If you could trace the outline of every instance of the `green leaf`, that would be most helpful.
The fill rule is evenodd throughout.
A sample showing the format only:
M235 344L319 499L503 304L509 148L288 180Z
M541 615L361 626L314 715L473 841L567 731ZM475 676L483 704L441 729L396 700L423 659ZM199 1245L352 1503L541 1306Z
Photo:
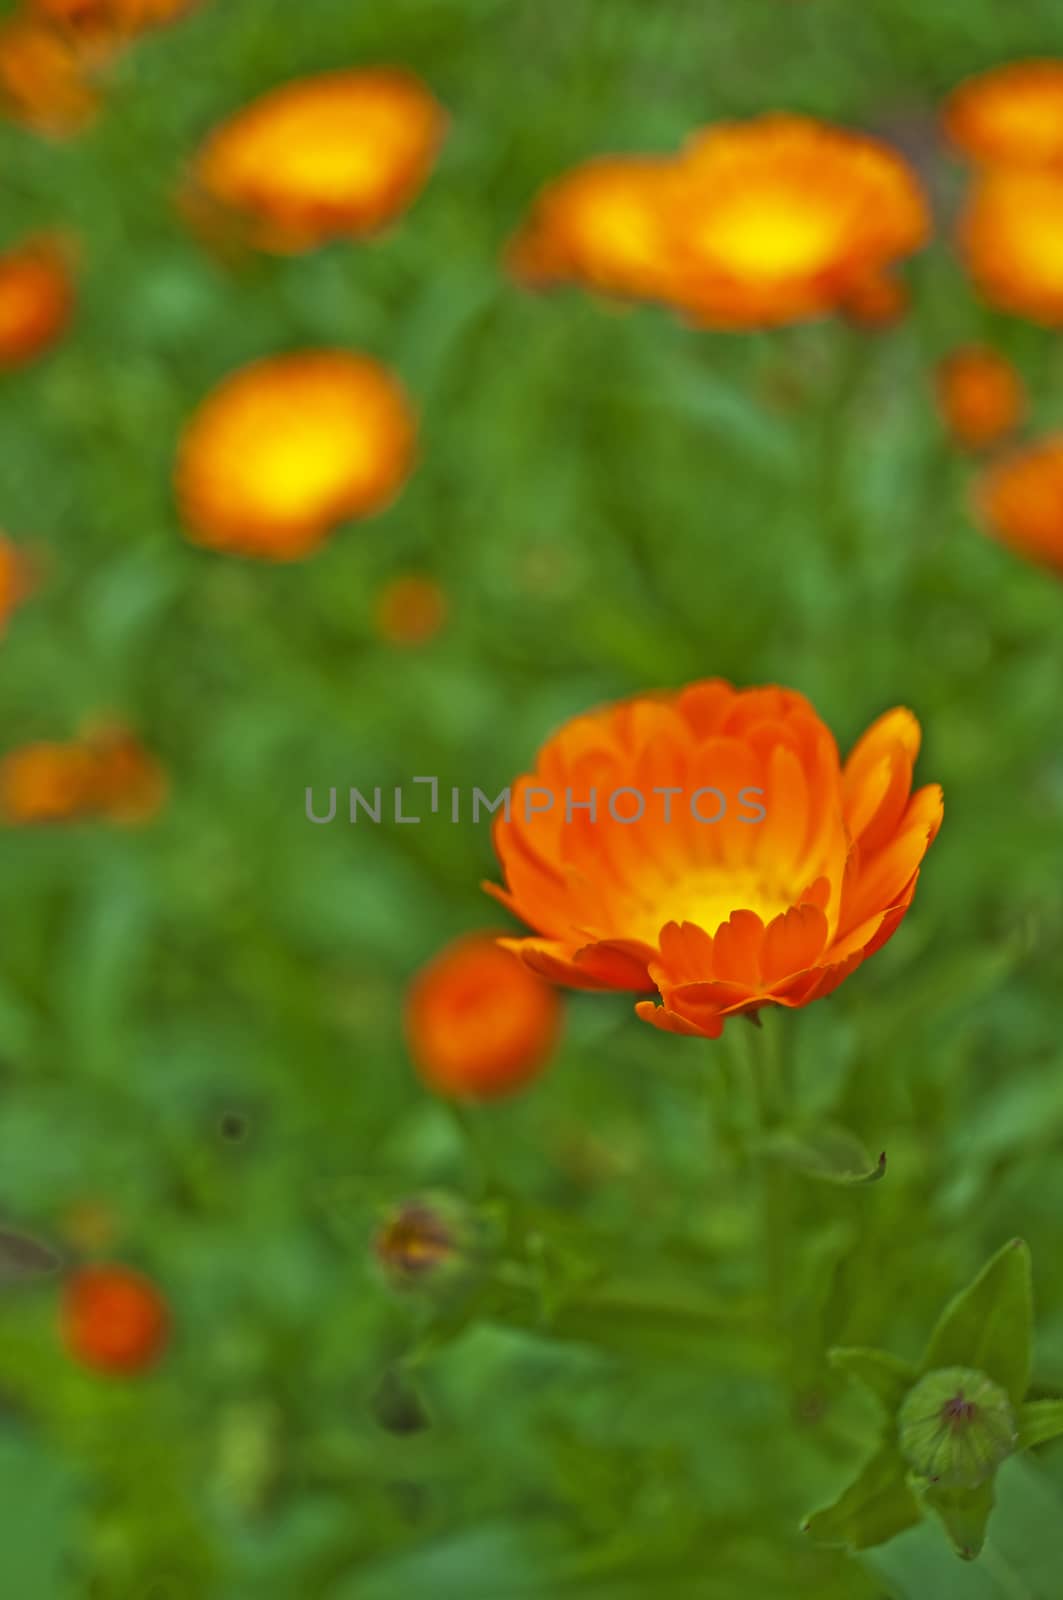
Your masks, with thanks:
M886 1352L871 1348L857 1347L835 1347L828 1352L831 1366L846 1373L872 1392L890 1415L894 1414L917 1379L917 1372L913 1366Z
M1030 1255L1025 1242L1018 1239L1010 1241L990 1260L973 1281L949 1303L934 1330L921 1365L922 1374L941 1367L960 1366L981 1370L1005 1389L1016 1409L1020 1406L1029 1383L1033 1315Z
M995 1501L994 1478L973 1489L932 1487L925 1492L924 1499L940 1519L955 1551L963 1560L973 1560L980 1554L985 1540L986 1528Z
M918 1523L921 1515L919 1505L907 1481L907 1467L893 1443L886 1443L832 1505L813 1514L802 1526L817 1543L843 1546L854 1551L866 1549L886 1542Z
M856 1135L836 1125L826 1124L814 1129L780 1129L767 1136L758 1146L763 1154L809 1177L840 1185L858 1185L874 1182L882 1178L886 1171L886 1156L884 1151L874 1162Z
M1029 1449L1063 1434L1063 1400L1050 1400L1028 1401L1020 1407L1018 1415L1019 1428L1018 1449Z

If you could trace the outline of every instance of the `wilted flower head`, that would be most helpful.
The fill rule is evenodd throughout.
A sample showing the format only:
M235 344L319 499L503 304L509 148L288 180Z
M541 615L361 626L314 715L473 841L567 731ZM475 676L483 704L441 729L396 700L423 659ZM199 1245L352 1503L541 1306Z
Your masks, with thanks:
M309 554L343 521L380 511L395 497L411 468L416 425L398 381L374 360L338 350L318 350L260 360L227 377L201 404L184 430L176 466L176 493L189 538L208 547L269 560L290 561Z
M136 823L150 819L158 810L166 794L166 781L160 765L127 729L110 726L98 728L81 739L65 743L34 743L13 751L0 761L0 819L9 824L49 823L97 817L120 823Z
M455 940L418 972L409 990L405 1015L407 1041L416 1067L428 1086L453 1097L491 1098L518 1090L543 1070L556 1042L561 1019L557 995L487 934L476 934Z
M248 244L283 253L310 250L335 237L357 237L373 232L408 207L431 172L445 129L445 114L425 86L410 73L388 69L331 72L281 85L241 110L208 135L195 160L189 202L193 216L211 227L211 207L221 211L213 224L223 226L226 215L238 224Z
M44 134L62 138L78 133L90 122L98 107L98 97L91 81L92 61L76 38L31 16L17 14L0 27L0 108L7 117Z
M1063 324L1063 171L1015 167L987 170L974 184L959 224L959 247L971 275L987 302L1050 327Z
M1013 453L986 471L978 485L977 500L982 516L996 537L1019 554L1063 573L1063 434L1055 434Z
M490 891L539 936L504 942L535 971L561 984L659 993L663 1005L643 1002L638 1015L664 1030L717 1036L726 1017L772 1004L796 1008L829 993L894 933L912 900L923 857L940 824L943 798L937 785L910 792L921 731L911 712L897 708L873 723L842 766L833 736L803 695L777 687L737 690L723 680L708 680L674 693L640 697L573 719L541 749L535 771L513 785L510 818L496 817L493 837L507 887Z
M989 165L1028 166L1063 164L1063 60L1044 59L1009 63L963 82L950 96L945 107L945 130L952 144L973 161Z
M389 643L408 646L424 644L434 638L446 620L448 605L446 594L435 580L426 576L412 574L392 579L378 593L374 608L374 620L378 634Z
M83 1268L71 1275L65 1286L61 1315L61 1331L67 1350L80 1364L100 1372L120 1376L130 1376L153 1367L161 1356L169 1337L171 1320L167 1303L153 1283L141 1274L120 1265L100 1265Z
M992 349L970 345L955 351L938 363L935 374L938 405L944 421L957 442L966 449L981 450L1005 437L1015 429L1023 417L1026 406L1022 380L1013 365Z
M778 114L700 129L676 159L616 158L589 163L547 189L509 251L514 272L528 281L576 280L617 294L665 301L700 324L722 328L756 328L801 320L869 300L885 268L923 245L930 226L927 207L916 178L899 154L873 139L808 118Z
M73 286L66 253L58 241L42 236L25 241L17 247L0 255L0 368L18 365L35 357L53 344L66 328L73 306Z

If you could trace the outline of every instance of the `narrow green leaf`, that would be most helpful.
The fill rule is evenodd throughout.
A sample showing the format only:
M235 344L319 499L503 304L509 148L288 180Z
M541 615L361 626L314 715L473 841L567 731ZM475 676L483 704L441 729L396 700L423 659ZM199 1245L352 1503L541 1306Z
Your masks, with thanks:
M781 1129L767 1136L758 1146L763 1154L809 1177L841 1185L860 1185L880 1180L886 1173L886 1156L884 1151L874 1162L858 1138L848 1130L830 1123L811 1129Z
M871 1348L855 1347L835 1347L828 1352L831 1366L846 1373L872 1392L891 1416L896 1413L905 1397L917 1380L917 1372L913 1366L886 1352Z
M975 1489L946 1489L939 1486L930 1488L925 1492L924 1499L940 1519L955 1551L963 1560L973 1560L980 1554L985 1540L987 1522L995 1504L994 1479L990 1479Z
M1063 1434L1063 1400L1040 1400L1027 1402L1020 1407L1018 1415L1019 1427L1018 1449L1028 1449L1057 1437Z
M896 1447L889 1442L882 1447L832 1505L814 1513L802 1526L817 1543L843 1546L854 1551L866 1549L886 1542L918 1523L921 1515L919 1505L907 1482L907 1468Z
M1029 1383L1033 1312L1030 1255L1023 1240L1011 1240L990 1260L973 1281L949 1303L934 1330L921 1365L921 1373L944 1367L961 1366L980 1370L1004 1388L1016 1409L1020 1406Z

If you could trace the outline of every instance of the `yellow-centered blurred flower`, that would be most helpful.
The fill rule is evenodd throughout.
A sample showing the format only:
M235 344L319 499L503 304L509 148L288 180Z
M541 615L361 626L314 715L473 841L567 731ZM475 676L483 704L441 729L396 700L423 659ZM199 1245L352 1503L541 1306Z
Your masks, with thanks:
M186 427L178 452L175 478L178 503L190 539L212 548L269 560L295 560L309 553L341 522L380 511L395 497L412 467L416 424L399 382L374 360L337 350L319 350L274 357L251 364L226 378L202 403Z
M1010 63L963 82L946 101L944 120L946 133L952 144L967 157L980 164L1014 166L1063 165L1063 60L1044 59Z
M962 255L978 288L989 303L1047 326L1063 324L1063 171L1017 167L988 170L975 182L960 221L959 240Z
M428 90L414 75L391 68L332 72L283 84L236 113L209 135L195 158L186 202L193 220L207 231L223 233L230 223L251 246L282 253L308 251L335 237L359 237L375 231L403 211L420 191L434 164L445 130L445 114Z

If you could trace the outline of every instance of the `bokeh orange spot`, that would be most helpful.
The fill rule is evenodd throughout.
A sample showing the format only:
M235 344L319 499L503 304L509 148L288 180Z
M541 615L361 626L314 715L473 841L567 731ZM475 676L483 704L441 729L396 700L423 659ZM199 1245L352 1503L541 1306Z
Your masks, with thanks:
M241 110L209 134L194 161L189 204L192 217L209 229L211 208L237 221L249 245L282 253L307 251L337 236L358 237L375 231L406 208L424 185L435 161L445 130L445 117L438 103L417 77L396 69L331 72L281 85Z
M169 1339L171 1321L167 1303L151 1280L121 1265L89 1266L72 1274L65 1285L61 1311L61 1333L69 1354L80 1364L98 1372L129 1376L148 1370L158 1362Z
M447 617L448 607L446 594L434 579L419 575L406 575L394 579L383 586L376 598L374 609L374 621L378 635L389 643L411 646L427 643L438 634Z
M935 386L940 413L953 438L965 449L982 450L1004 438L1015 430L1025 414L1026 400L1021 378L1010 362L993 350L979 346L969 346L955 351L938 363L935 374Z
M269 358L249 365L224 380L202 403L187 425L179 447L175 478L178 502L190 539L212 548L278 562L297 559L313 551L340 522L380 511L396 497L412 466L416 424L399 382L374 360L337 350L321 350Z
M977 505L991 532L1003 543L1019 554L1063 574L1063 434L1057 433L1014 453L985 472L976 490Z
M147 821L159 811L167 792L166 778L158 762L128 730L108 725L76 741L34 743L15 750L0 761L0 817L9 825L37 824L95 818L130 824Z
M0 367L11 367L33 359L54 343L64 331L71 317L74 299L73 284L65 252L58 243L47 237L32 238L0 256Z
M29 565L20 549L7 538L0 534L0 635L2 635L10 616L32 590L32 576Z
M1063 165L1063 60L1044 59L1010 63L963 82L945 102L944 128L951 143L969 159L986 165Z
M409 1050L422 1079L432 1088L450 1097L491 1098L517 1091L542 1071L555 1045L560 1027L560 1008L556 994L512 955L498 946L494 935L476 934L453 941L417 974L407 996L405 1019Z
M0 108L7 117L43 134L65 138L81 132L95 115L99 101L91 80L92 61L75 38L29 15L17 14L0 26Z

